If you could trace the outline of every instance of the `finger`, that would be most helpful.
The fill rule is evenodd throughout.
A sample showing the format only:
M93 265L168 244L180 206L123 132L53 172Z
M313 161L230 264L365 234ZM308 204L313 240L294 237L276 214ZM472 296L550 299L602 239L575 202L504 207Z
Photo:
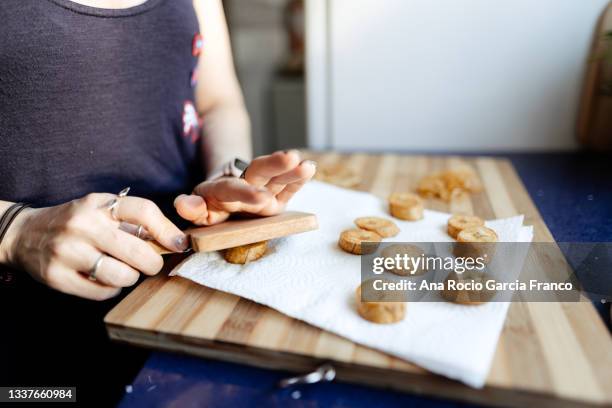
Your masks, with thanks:
M197 195L187 196L179 196L175 202L179 214L195 223L211 223L210 217L217 215L218 211L232 213L230 212L250 211L254 208L260 208L273 197L264 187L256 187L248 184L245 180L233 178L227 178L218 181L200 184L193 192Z
M226 203L241 202L247 204L256 204L269 197L269 193L265 187L258 187L251 185L243 179L227 177L214 182L207 182L199 184L194 190L194 194L202 196L208 203L210 199L213 204L220 203Z
M300 190L303 185L308 181L306 180L297 182L286 185L284 189L272 200L262 209L257 213L263 216L268 216L275 215L281 213L284 209L287 203L296 192Z
M103 256L95 275L95 280L105 285L120 288L133 286L138 280L140 276L140 273L128 265L108 255L101 255ZM92 264L89 267L84 273L86 277L88 277L91 269L101 254L98 253ZM83 272L80 268L78 271Z
M121 222L119 228L124 231L141 239L146 240L152 240L153 238L148 232L144 226L140 225L136 225L129 223L125 222Z
M267 216L276 215L280 213L284 210L286 203L278 201L279 200L275 198L269 202L262 208L255 212L262 216Z
M225 221L229 216L229 212L224 210L209 211L205 201L202 197L195 195L181 195L175 199L175 203L174 204L178 214L183 218L191 222L196 225L213 225Z
M296 150L292 150L285 152L276 152L270 155L258 157L251 162L245 172L245 180L250 184L257 186L265 186L272 178L285 173L298 166L301 160L299 152Z
M92 300L100 301L109 299L115 297L121 292L121 288L110 287L98 282L89 280L82 274L64 265L56 265L50 272L47 284L51 287L64 293L73 295Z
M97 269L95 277L97 281L105 285L115 287L128 287L134 285L137 281L140 275L135 269L109 256L104 255L90 244L83 241L75 241L63 243L62 260L65 265L84 274L87 278L97 262L100 256L104 256Z
M314 175L316 171L316 162L309 160L305 160L296 167L286 173L273 177L266 185L266 187L270 193L275 195L281 192L285 187L288 184L311 179Z
M107 224L95 229L95 233L90 234L90 238L98 250L109 255L139 271L149 275L154 275L158 273L163 266L163 258L148 244L144 241L130 234L115 227L113 221L107 220Z
M217 209L230 213L237 212L243 212L258 213L274 196L264 187L256 187L249 184L243 179L229 178L213 184L208 187L208 191L204 190L203 193L210 211Z
M188 241L186 235L167 218L163 214L157 205L151 201L142 198L126 196L120 199L117 205L115 214L119 220L138 225L142 225L155 240L168 249L178 252L185 251L188 247Z
M308 180L302 180L297 182L289 184L276 196L278 203L286 204L293 196L296 193L305 185Z
M179 196L175 199L174 204L178 214L184 219L193 222L208 215L208 208L204 199L198 195L183 195L185 194Z

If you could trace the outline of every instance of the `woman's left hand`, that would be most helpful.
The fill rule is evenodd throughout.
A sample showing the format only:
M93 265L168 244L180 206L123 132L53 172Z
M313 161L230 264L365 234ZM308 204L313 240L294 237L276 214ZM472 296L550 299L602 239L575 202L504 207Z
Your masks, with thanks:
M243 178L225 177L210 181L203 182L196 187L191 195L182 195L177 197L174 204L179 215L185 219L197 225L210 225L222 222L228 218L231 213L238 212L243 212L265 216L281 213L289 199L308 181L313 177L316 171L316 163L308 160L302 161L298 151L292 150L285 152L276 152L270 155L261 156L253 160L247 169Z

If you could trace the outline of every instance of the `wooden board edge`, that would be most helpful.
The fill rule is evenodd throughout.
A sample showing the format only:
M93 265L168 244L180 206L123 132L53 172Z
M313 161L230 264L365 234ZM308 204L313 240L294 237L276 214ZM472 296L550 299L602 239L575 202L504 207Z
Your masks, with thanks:
M107 324L106 329L111 340L141 347L247 365L265 369L280 370L304 374L315 369L322 364L331 363L336 371L336 377L339 381L386 389L418 395L464 402L507 407L523 407L534 403L539 407L590 407L605 406L583 401L561 399L553 395L499 387L487 386L481 389L471 388L459 382L435 374L427 375L394 370L390 368L381 368L340 362L317 358L310 356L242 345L238 346L231 343L184 336L123 327L119 325Z
M282 214L287 217L299 215L299 218L293 219L284 219L276 227L282 227L287 224L294 224L294 231L290 234L285 233L279 234L277 230L272 230L269 226L263 223L260 225L249 225L244 231L249 232L256 228L264 231L260 233L259 241L264 241L283 237L289 235L303 233L319 229L318 220L315 214L303 212L289 211ZM209 252L226 249L230 247L249 244L254 242L246 242L242 239L234 239L232 243L228 244L223 240L232 241L231 237L236 235L235 231L230 232L220 233L213 240L205 234L201 236L198 235L197 229L193 229L185 231L190 235L192 248L196 252ZM260 221L272 218L270 217L261 217L253 220ZM207 229L213 227L203 227ZM219 223L217 226L223 225Z

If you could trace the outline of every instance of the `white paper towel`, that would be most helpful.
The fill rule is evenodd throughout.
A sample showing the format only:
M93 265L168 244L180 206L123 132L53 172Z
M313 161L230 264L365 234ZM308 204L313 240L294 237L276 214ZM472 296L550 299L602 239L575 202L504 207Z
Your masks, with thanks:
M312 180L291 201L289 209L316 213L320 226L319 230L271 241L269 253L257 262L245 265L228 264L217 252L195 254L177 267L173 273L209 287L238 295L268 306L288 315L365 345L405 359L432 371L464 382L474 387L480 387L484 385L508 308L508 303L489 303L478 306L463 306L445 302L408 304L406 318L401 322L389 325L378 325L362 319L355 310L354 299L355 290L360 283L360 257L343 252L336 244L341 230L354 227L353 220L361 216L380 216L389 218L385 202L370 194L340 188ZM387 240L398 242L453 242L446 232L446 224L449 214L426 210L424 219L416 222L406 222L394 219L401 231L399 235ZM522 227L523 216L486 222L498 233L500 242L528 242L532 240L532 227Z

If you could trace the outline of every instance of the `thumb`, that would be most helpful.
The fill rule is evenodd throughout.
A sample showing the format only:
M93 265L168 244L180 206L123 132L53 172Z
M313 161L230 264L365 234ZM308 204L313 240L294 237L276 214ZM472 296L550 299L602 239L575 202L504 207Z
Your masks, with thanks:
M205 200L201 197L197 195L186 195L184 194L177 197L174 202L174 206L181 217L189 221L194 222L198 220L207 216L208 210Z

